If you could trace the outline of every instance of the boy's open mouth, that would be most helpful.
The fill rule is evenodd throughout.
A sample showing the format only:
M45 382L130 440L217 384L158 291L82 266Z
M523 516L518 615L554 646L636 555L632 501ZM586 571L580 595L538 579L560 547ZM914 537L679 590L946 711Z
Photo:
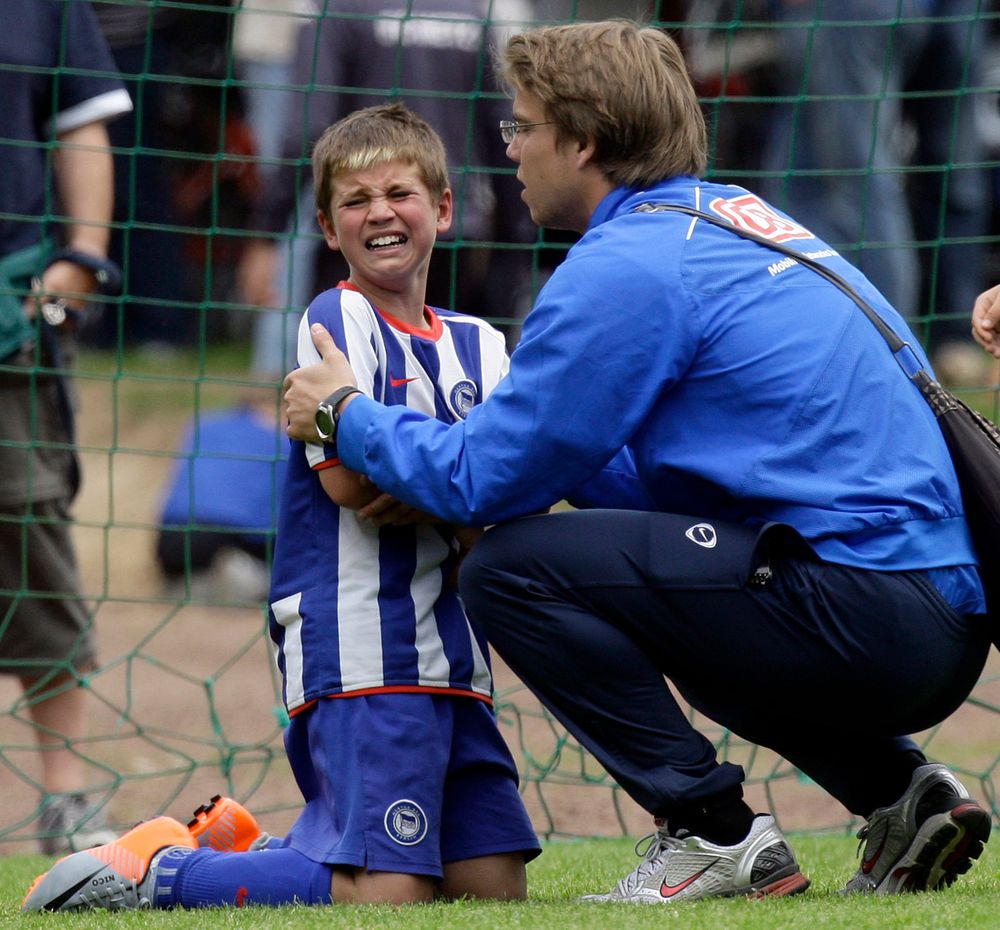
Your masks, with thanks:
M367 250L377 251L381 249L402 245L407 241L407 237L401 234L394 234L375 237L367 241L366 246Z

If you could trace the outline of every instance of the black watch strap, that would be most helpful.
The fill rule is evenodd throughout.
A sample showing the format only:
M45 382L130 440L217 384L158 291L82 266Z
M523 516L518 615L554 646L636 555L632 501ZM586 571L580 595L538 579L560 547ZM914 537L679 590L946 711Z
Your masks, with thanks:
M329 396L327 402L332 406L334 425L339 424L340 414L338 408L342 401L352 394L361 392L359 388L352 385L348 385L339 389Z
M335 445L340 416L338 407L346 398L355 393L362 393L359 388L353 385L346 385L331 393L318 407L318 411L328 411L331 428L328 437L321 437L325 443Z
M89 270L94 274L98 284L98 290L105 295L114 296L121 293L123 281L121 270L117 263L110 259L100 257L73 248L64 248L56 251L49 260L50 265L60 261L67 261L78 265Z

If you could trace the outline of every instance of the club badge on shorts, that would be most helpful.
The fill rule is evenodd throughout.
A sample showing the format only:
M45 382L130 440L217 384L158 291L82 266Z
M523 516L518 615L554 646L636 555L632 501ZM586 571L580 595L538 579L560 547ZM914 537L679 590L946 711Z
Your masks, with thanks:
M386 832L393 841L401 845L410 846L420 843L425 837L427 830L427 819L421 807L413 801L406 799L401 799L389 806L386 811L384 821Z

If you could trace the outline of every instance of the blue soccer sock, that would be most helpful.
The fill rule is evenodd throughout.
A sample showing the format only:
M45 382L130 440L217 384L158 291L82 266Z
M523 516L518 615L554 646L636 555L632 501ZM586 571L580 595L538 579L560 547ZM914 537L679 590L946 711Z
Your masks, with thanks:
M241 853L223 853L205 848L193 849L174 847L164 852L156 865L154 907L165 908L180 906L188 908L251 904L273 906L298 903L305 904L331 904L332 866L314 862L295 850L284 848Z

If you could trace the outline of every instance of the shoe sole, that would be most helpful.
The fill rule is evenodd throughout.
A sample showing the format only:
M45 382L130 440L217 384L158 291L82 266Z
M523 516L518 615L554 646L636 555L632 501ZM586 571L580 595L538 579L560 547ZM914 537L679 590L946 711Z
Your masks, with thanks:
M890 894L942 889L951 885L957 877L969 871L983 851L992 827L990 815L975 802L966 802L947 812L931 816L922 824L908 850L893 866L875 890L876 894Z
M758 889L753 889L743 893L746 897L757 899L768 897L789 896L802 893L810 886L811 882L805 875L800 872L795 873L773 881Z

